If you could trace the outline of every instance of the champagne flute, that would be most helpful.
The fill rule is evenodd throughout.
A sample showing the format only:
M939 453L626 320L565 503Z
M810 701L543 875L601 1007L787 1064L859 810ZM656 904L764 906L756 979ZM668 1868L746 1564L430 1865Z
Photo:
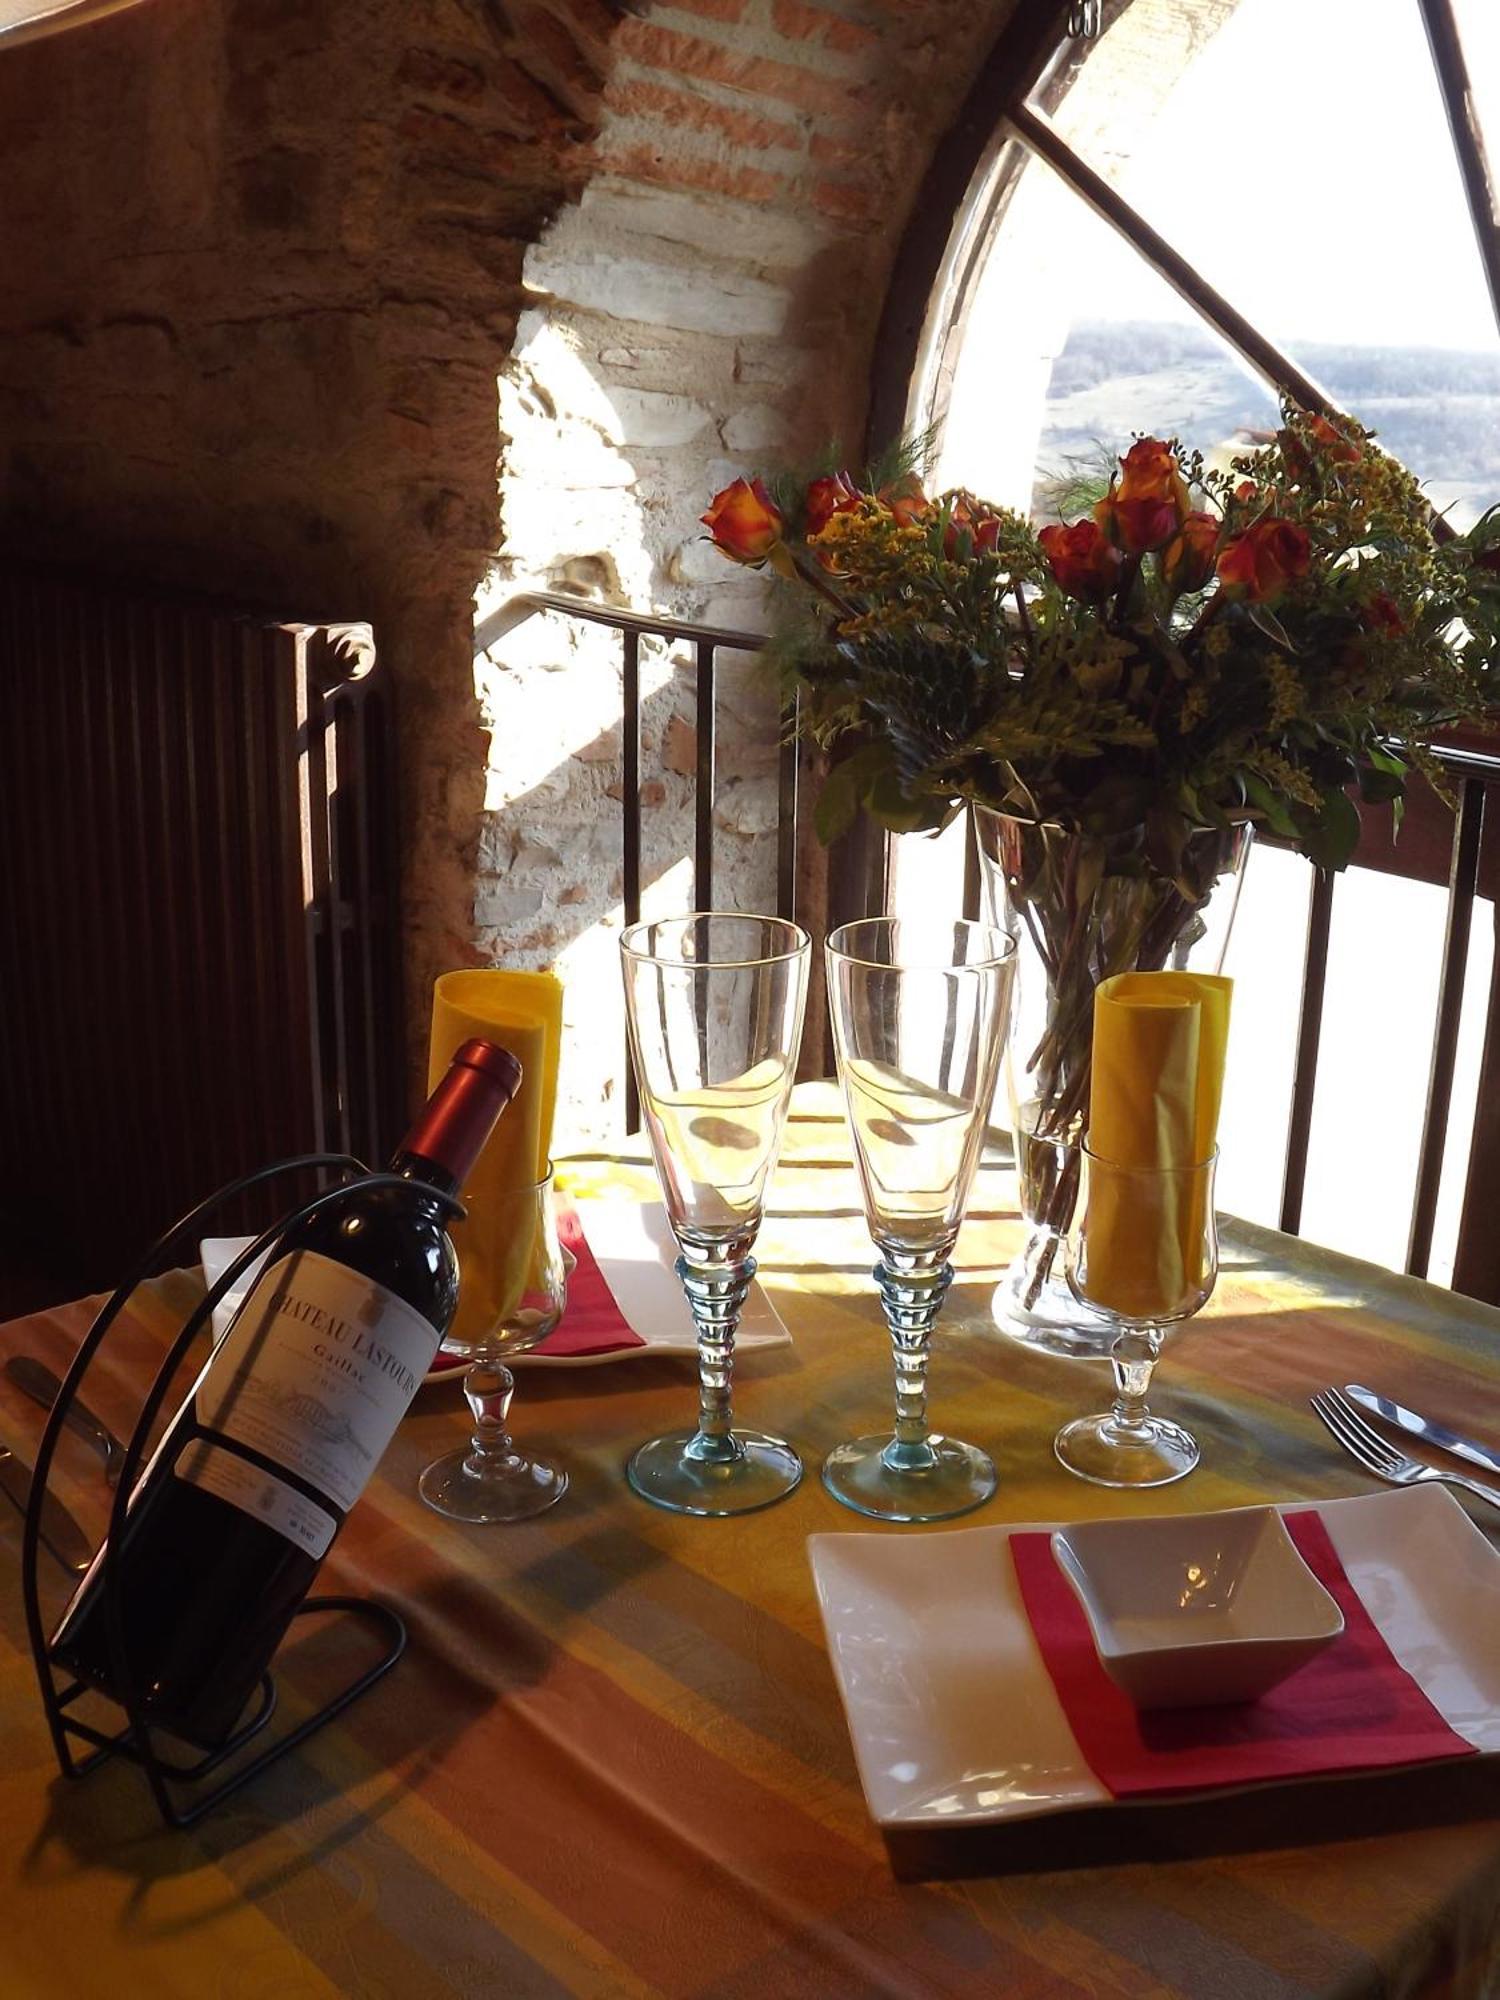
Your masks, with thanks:
M446 1338L443 1350L469 1355L462 1388L475 1426L469 1443L438 1458L420 1475L419 1490L424 1503L448 1517L478 1524L512 1522L530 1518L552 1506L567 1491L568 1473L550 1461L518 1449L506 1428L516 1381L506 1358L536 1348L555 1328L565 1313L569 1259L558 1240L551 1171L541 1182L490 1198L488 1224L493 1241L506 1246L500 1265L505 1296L499 1314L472 1345Z
M874 1274L893 1344L896 1429L842 1443L824 1462L823 1483L842 1504L876 1518L910 1522L946 1519L980 1506L996 1491L995 1465L978 1447L928 1430L926 1380L931 1335L953 1276L949 1261L976 1173L1009 1022L1016 944L1005 932L975 922L927 923L885 917L844 924L827 942L828 984L838 1068L870 1232L881 1256Z
M671 1226L681 1252L675 1265L697 1328L700 1383L698 1425L644 1443L629 1461L628 1482L645 1500L674 1511L709 1516L735 1515L767 1506L793 1490L802 1476L802 1460L784 1439L732 1426L733 1339L756 1264L751 1253L762 1220L765 1186L779 1151L802 1030L811 940L801 928L786 920L747 914L700 912L632 926L620 939L630 1045L645 1122Z
M1072 1421L1057 1433L1053 1450L1066 1469L1089 1482L1115 1488L1143 1488L1169 1484L1189 1474L1199 1461L1199 1445L1185 1428L1150 1412L1145 1397L1168 1330L1198 1313L1214 1289L1219 1264L1213 1181L1218 1155L1189 1166L1129 1166L1107 1160L1083 1148L1083 1192L1069 1231L1067 1275L1074 1294L1106 1318L1112 1329L1110 1356L1117 1394L1110 1410Z

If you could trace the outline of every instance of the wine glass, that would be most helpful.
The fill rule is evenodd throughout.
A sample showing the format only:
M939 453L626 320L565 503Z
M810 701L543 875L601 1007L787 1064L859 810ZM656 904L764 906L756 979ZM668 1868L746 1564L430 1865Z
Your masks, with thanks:
M549 1461L518 1449L506 1428L516 1381L505 1359L534 1348L554 1330L565 1312L569 1259L558 1240L551 1170L541 1182L494 1196L490 1202L490 1241L506 1246L501 1273L502 1309L472 1345L445 1340L444 1350L470 1356L462 1387L475 1425L469 1444L434 1460L420 1476L419 1491L426 1504L446 1516L477 1524L511 1522L530 1518L555 1504L568 1489L568 1473Z
M931 1336L953 1275L949 1261L976 1173L1009 1022L1016 944L1004 931L974 922L923 923L885 917L844 924L827 942L828 984L838 1066L870 1233L881 1255L874 1273L894 1349L895 1431L861 1437L837 1446L824 1463L823 1481L835 1498L863 1515L903 1522L938 1520L968 1512L990 1498L996 1487L995 1465L978 1447L928 1431L925 1385Z
M1129 1166L1104 1159L1083 1148L1083 1192L1068 1235L1068 1282L1078 1297L1107 1319L1112 1328L1110 1355L1117 1395L1110 1410L1069 1422L1053 1441L1056 1457L1070 1471L1092 1483L1121 1489L1167 1485L1187 1475L1199 1461L1199 1445L1184 1427L1149 1412L1145 1396L1168 1329L1196 1315L1212 1293L1219 1267L1213 1185L1218 1154L1190 1166Z
M802 1028L811 940L794 922L755 915L702 912L633 926L621 936L621 956L630 1044L643 1113L669 1219L680 1253L676 1265L697 1329L700 1381L698 1426L644 1443L629 1461L628 1482L643 1498L673 1511L710 1516L733 1515L767 1506L793 1490L802 1476L801 1459L784 1439L732 1426L731 1389L735 1332L755 1267L751 1253L762 1219L765 1186L780 1147Z

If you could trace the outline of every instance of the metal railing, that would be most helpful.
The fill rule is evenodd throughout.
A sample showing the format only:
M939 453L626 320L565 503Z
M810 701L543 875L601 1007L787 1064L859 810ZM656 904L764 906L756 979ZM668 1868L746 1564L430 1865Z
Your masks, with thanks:
M1443 749L1438 756L1458 795L1449 868L1447 913L1432 1049L1405 1263L1409 1275L1428 1275L1450 1116L1474 907L1478 891L1488 793L1500 780L1500 755L1464 749ZM1494 1220L1500 1189L1500 1132L1493 1132L1489 1101L1500 1084L1500 953L1498 949L1491 976L1478 1109L1463 1199L1453 1281L1455 1289L1500 1303L1500 1256ZM1322 1028L1336 877L1328 870L1315 871L1309 906L1287 1150L1279 1222L1290 1233L1300 1232Z
M527 592L510 599L475 628L475 651L486 650L532 617L547 612L614 630L621 638L622 750L622 899L626 926L640 920L642 895L641 738L641 641L651 637L692 647L696 673L693 874L693 908L714 908L714 820L717 776L716 707L717 654L722 651L754 653L765 647L764 635L625 610L559 592ZM783 715L777 769L776 914L789 919L795 918L798 767L794 712ZM628 1050L624 1067L627 1132L639 1130L639 1101Z
M561 593L533 592L514 597L476 629L476 649L486 648L534 615L547 611L613 629L622 641L623 897L626 923L638 921L641 904L640 647L645 636L689 645L695 656L697 739L694 812L694 904L712 907L715 780L715 664L719 650L756 652L766 644L763 635L620 610ZM1405 1269L1423 1278L1429 1270L1453 1092L1474 906L1479 887L1488 794L1500 781L1500 754L1455 748L1442 750L1439 760L1457 792L1442 964ZM1454 1288L1500 1303L1500 1228L1491 1220L1500 1209L1500 953L1497 949L1490 988L1478 1109L1462 1208ZM1290 1111L1279 1220L1288 1233L1300 1233L1321 1045L1336 876L1315 869L1309 905ZM777 914L795 917L798 764L791 717L784 716L778 769ZM977 914L980 898L978 860L971 837L967 847L963 903L968 914ZM627 1130L638 1130L639 1106L628 1053L625 1066Z

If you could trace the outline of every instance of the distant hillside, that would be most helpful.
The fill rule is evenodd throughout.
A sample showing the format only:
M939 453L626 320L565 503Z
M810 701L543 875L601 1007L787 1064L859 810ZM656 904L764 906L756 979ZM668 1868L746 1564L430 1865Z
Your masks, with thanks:
M1203 330L1176 324L1080 322L1054 364L1038 464L1046 471L1061 471L1070 461L1090 462L1135 431L1173 433L1208 454L1243 430L1272 428L1277 420L1276 398ZM1336 401L1377 432L1383 445L1424 479L1436 505L1452 505L1454 521L1461 526L1500 498L1500 352L1306 343L1293 348L1297 361Z

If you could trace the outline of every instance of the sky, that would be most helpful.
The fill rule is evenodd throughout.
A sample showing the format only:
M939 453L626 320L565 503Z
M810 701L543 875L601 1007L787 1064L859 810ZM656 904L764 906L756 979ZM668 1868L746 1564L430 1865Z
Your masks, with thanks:
M1500 339L1481 268L1417 0L1240 0L1239 8L1194 62L1138 144L1118 184L1134 206L1245 314L1282 340L1493 348ZM1500 171L1500 0L1455 0L1480 118L1489 115L1491 163ZM1161 282L1123 250L1106 275L1113 317L1161 318Z

